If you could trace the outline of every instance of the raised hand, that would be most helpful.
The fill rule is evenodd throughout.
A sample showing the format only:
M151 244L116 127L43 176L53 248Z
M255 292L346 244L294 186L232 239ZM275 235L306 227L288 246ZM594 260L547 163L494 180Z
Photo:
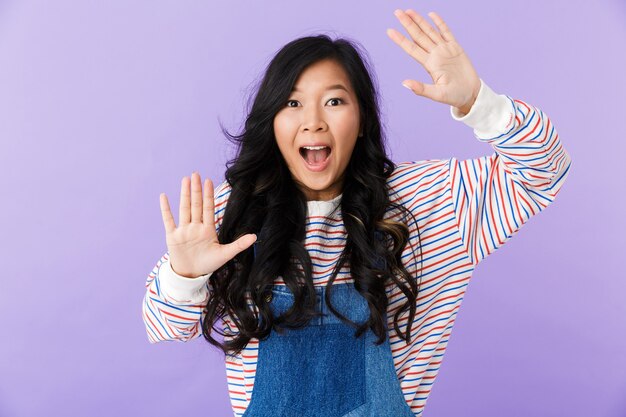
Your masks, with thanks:
M205 179L204 186L204 199L202 193L200 174L194 172L191 177L183 177L181 188L179 214L179 226L176 227L165 192L160 194L160 206L166 234L166 240L172 268L178 275L194 278L213 272L242 251L246 249L256 241L256 234L247 234L243 235L233 242L223 245L218 242L214 218L214 193L213 182L209 179Z
M397 9L394 13L410 36L410 40L394 29L387 29L387 35L409 55L422 65L432 78L434 84L427 84L411 79L402 82L416 94L456 107L463 113L468 113L478 94L480 87L480 79L469 59L444 21L434 12L427 13L435 23L439 30L435 30L425 19L416 12L410 9L404 11Z

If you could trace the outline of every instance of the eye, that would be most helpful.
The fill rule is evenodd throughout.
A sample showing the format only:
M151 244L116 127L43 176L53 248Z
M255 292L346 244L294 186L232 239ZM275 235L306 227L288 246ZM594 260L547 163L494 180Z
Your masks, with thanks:
M335 100L337 100L341 102L342 103L344 103L344 100L340 98L336 97L337 98L333 98L329 99L329 102Z
M288 100L286 104L288 108L289 107L297 107L297 105L295 106L289 106L289 103L294 102L298 103L297 102L296 100Z

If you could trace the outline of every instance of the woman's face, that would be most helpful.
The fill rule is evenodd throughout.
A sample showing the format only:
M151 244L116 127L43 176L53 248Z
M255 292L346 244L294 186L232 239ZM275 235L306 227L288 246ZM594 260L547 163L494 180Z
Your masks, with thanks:
M360 118L358 102L348 77L342 66L335 61L326 59L310 65L300 74L284 107L276 114L273 124L277 144L295 182L305 194L308 200L329 200L342 193L344 172L351 157L357 138L360 133ZM325 147L320 150L306 150L304 146Z

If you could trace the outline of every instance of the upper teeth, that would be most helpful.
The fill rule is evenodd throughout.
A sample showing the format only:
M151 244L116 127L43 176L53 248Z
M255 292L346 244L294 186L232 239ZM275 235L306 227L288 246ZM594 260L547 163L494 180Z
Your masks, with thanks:
M303 148L311 150L320 150L325 148L328 146L304 146Z

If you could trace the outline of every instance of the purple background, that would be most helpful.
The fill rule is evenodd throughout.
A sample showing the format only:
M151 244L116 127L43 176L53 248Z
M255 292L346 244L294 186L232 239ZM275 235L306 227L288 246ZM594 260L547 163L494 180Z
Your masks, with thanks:
M165 191L177 220L180 180L194 170L217 183L223 180L224 164L234 151L219 131L218 118L233 132L243 123L246 94L275 52L291 39L320 31L356 39L368 50L379 78L393 161L490 155L491 147L476 140L468 127L451 119L448 106L412 94L400 85L407 77L432 83L426 71L388 38L384 31L390 26L406 33L392 13L395 8L413 8L424 16L433 9L444 18L483 79L493 90L536 105L549 115L573 161L569 177L553 205L524 225L518 234L477 266L424 414L428 417L565 416L626 417L626 284L622 264L625 243L624 195L626 24L626 6L623 1L434 2L292 1L251 2L59 1L54 2L2 0L0 6L0 169L3 272L0 281L0 416L40 416L181 415L232 416L221 354L202 340L149 344L140 313L146 277L166 248L158 194Z

